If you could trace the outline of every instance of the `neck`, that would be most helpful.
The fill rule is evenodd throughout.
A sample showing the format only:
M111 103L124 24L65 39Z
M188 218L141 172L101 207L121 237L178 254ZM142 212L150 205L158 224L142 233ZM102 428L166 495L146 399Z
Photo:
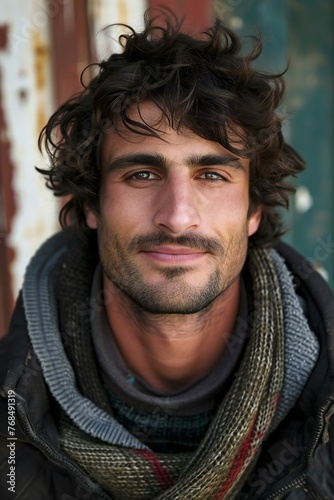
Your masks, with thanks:
M139 308L104 276L104 287L113 293L113 298L106 306L106 312L108 321L123 359L129 370L144 380L150 387L163 392L170 392L191 384L202 378L213 369L221 357L235 323L238 311L240 291L240 277L231 285L226 292L218 297L205 309L195 314L173 314L157 315L146 312Z

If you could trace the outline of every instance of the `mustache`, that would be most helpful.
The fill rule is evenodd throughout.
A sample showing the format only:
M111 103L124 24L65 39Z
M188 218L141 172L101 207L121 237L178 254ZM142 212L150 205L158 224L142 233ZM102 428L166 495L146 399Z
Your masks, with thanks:
M211 237L205 237L201 235L194 234L184 235L173 237L164 233L154 233L156 234L140 235L133 238L130 243L128 248L133 251L147 251L154 247L165 245L174 245L176 246L193 248L200 251L214 253L223 253L224 250L219 239Z

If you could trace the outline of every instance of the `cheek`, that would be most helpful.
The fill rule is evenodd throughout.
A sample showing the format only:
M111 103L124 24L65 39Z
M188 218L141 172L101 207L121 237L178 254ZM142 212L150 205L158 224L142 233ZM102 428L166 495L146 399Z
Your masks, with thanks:
M218 220L226 226L234 226L235 230L239 226L244 224L247 220L248 210L248 197L247 193L239 192L235 192L223 193L223 195L215 199L213 203L210 204L209 215L212 222Z
M134 231L143 225L149 220L149 211L146 205L144 196L140 197L129 196L129 193L122 189L119 189L110 191L101 201L101 218L104 224L112 230L120 234L126 234L130 231Z

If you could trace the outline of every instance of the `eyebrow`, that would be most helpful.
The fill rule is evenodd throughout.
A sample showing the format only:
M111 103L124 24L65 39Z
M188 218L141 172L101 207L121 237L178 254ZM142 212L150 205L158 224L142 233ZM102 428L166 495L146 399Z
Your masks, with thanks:
M239 158L232 156L228 154L217 155L213 154L206 155L193 155L187 160L186 164L190 166L228 166L234 169L239 170L246 172L246 168L242 163Z
M132 166L142 166L162 168L165 168L171 163L167 158L160 154L142 153L137 153L130 155L124 155L116 158L110 163L107 169L108 172L116 172ZM228 166L234 169L246 172L246 168L239 159L228 154L208 154L204 155L192 155L186 159L185 164L190 167L195 166Z
M125 169L132 166L140 165L145 166L162 167L166 167L166 160L163 156L159 154L137 153L138 154L125 155L118 157L109 164L108 168L108 172L113 172Z

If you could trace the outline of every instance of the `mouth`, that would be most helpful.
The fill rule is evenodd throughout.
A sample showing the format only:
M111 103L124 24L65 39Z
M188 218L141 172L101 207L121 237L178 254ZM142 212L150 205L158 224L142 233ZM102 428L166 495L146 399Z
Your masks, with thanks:
M155 261L169 263L167 262L176 263L180 263L191 262L203 258L208 252L201 250L188 247L162 246L158 246L141 252L144 256Z

